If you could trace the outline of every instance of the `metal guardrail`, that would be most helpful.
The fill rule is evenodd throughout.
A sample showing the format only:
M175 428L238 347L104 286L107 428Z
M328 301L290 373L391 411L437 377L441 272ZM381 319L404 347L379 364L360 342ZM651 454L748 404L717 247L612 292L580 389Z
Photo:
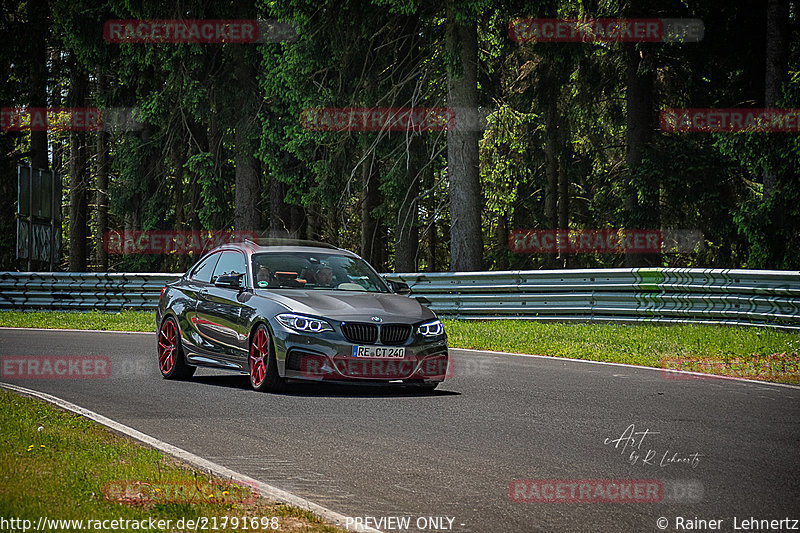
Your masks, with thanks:
M516 318L543 321L567 321L691 323L705 323L739 325L762 325L800 330L800 271L766 271L727 269L638 268L634 269L594 269L453 273L398 274L386 277L408 283L415 297L442 316L464 319Z
M0 309L31 310L35 309L58 310L87 310L96 309L110 311L118 311L122 309L156 309L161 289L168 283L181 277L180 274L118 273L74 273L0 272Z
M385 274L386 279L407 282L412 289L413 296L443 317L466 319L488 319L511 318L545 321L587 321L610 322L709 323L739 325L761 325L800 330L800 271L641 268L637 269L607 269L440 273ZM116 273L30 273L0 272L0 309L100 310L115 311L122 309L155 309L163 285L179 278L179 274Z

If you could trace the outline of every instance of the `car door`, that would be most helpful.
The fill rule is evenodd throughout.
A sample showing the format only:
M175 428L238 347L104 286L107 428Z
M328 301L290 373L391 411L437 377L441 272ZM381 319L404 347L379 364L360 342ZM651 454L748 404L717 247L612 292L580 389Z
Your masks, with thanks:
M248 321L250 314L245 306L252 294L243 290L247 285L248 275L245 254L237 250L224 250L216 265L206 292L198 301L195 323L196 328L210 346L216 364L227 367L233 367L245 371L248 351ZM242 275L242 289L236 289L214 285L220 275Z
M189 272L180 285L180 289L183 295L180 306L173 304L173 308L177 313L184 344L187 349L185 355L189 361L195 359L198 353L210 350L211 346L197 329L196 324L197 308L200 301L206 298L211 282L212 274L221 254L217 252L208 255L201 259Z

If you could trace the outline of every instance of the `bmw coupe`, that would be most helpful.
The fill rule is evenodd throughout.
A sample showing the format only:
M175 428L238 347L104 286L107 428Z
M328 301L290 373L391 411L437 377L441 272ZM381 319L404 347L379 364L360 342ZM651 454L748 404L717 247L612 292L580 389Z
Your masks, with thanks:
M162 289L156 314L158 333L158 364L164 379L190 379L198 366L224 369L247 374L255 391L282 391L290 381L373 384L395 386L414 386L432 390L445 379L448 362L448 345L444 327L433 312L409 296L408 284L385 280L357 254L323 243L303 242L284 243L247 241L219 246L205 255L181 278Z

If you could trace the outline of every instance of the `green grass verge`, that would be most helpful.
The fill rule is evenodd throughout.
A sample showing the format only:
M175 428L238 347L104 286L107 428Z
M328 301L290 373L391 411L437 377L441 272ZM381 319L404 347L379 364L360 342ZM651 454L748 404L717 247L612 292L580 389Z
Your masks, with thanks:
M451 347L533 354L629 364L694 371L788 383L799 383L798 370L800 347L800 332L791 332L769 328L698 325L665 325L647 324L629 325L607 324L568 324L510 320L481 321L444 320Z
M546 323L516 320L476 321L444 320L451 347L524 353L690 370L789 383L800 383L798 368L800 349L800 333L767 328L700 325L669 325L643 324L635 325ZM0 312L0 326L145 331L155 331L154 312L127 311L119 313Z
M248 486L237 486L191 469L171 457L121 437L94 422L36 400L0 389L0 517L30 520L35 529L40 517L83 520L86 531L86 520L172 520L165 528L138 529L129 522L126 527L104 528L117 531L139 530L164 532L195 529L191 527L177 527L179 519L192 520L202 517L216 518L217 531L274 531L271 526L276 525L278 531L301 532L339 532L343 531L323 522L309 512L257 498ZM75 531L51 523L44 531ZM245 517L251 523L249 529L241 526ZM233 516L239 520L238 527L233 527ZM224 517L229 517L225 528L221 527ZM257 528L252 527L252 520L259 520ZM262 522L265 517L278 520Z
M124 311L116 313L110 313L99 311L73 312L41 311L30 312L0 311L0 327L17 327L59 329L87 329L125 331L155 331L155 313L151 311Z

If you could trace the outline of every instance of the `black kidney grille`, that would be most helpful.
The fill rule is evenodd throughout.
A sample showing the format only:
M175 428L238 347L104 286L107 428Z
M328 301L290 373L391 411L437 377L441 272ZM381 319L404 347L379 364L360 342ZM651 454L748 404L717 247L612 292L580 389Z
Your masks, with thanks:
M345 337L349 342L358 343L375 343L378 336L378 330L377 326L373 324L355 323L342 323L342 331Z
M389 324L385 325L382 325L380 330L382 343L388 345L399 345L405 343L411 332L411 326L407 324Z

